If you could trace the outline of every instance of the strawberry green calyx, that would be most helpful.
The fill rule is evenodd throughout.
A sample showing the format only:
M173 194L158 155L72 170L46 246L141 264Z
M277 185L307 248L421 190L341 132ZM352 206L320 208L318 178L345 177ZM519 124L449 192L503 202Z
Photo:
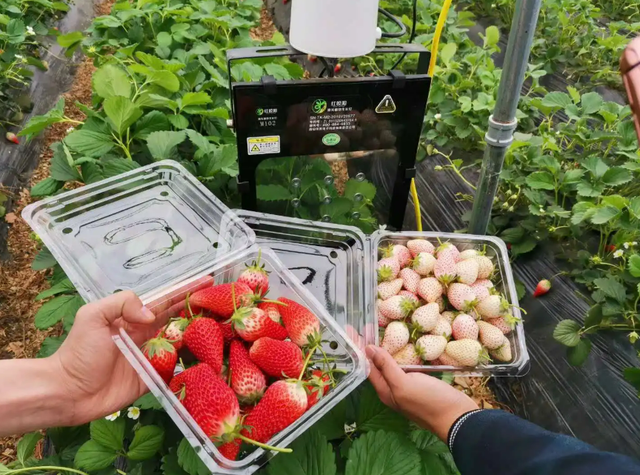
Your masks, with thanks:
M174 352L175 350L170 340L162 337L156 337L158 338L153 338L144 343L143 348L144 351L150 359L157 355L162 355L166 352Z

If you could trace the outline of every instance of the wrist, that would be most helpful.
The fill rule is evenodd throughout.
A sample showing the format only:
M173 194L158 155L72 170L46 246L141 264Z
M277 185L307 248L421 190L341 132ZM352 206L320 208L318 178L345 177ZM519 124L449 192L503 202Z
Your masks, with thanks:
M469 398L460 393L462 397L455 404L451 404L446 410L440 411L435 420L433 426L433 431L442 441L446 443L452 428L456 422L462 418L465 414L479 410L478 405Z

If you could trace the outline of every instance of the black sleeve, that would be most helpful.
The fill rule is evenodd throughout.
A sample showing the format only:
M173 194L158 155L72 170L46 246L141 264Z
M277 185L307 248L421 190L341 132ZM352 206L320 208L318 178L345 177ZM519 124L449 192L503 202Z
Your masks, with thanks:
M498 410L483 410L466 413L452 427L449 434L449 446L461 475L640 475L640 462L628 457L612 453L598 451L593 447L572 437L552 433L506 412Z

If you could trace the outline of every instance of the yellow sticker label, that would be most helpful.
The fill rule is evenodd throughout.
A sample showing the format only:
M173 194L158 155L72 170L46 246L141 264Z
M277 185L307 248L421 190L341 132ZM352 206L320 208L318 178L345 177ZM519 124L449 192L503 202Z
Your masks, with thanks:
M252 137L247 139L247 149L249 155L257 155L276 154L280 153L280 136L266 136L264 137Z

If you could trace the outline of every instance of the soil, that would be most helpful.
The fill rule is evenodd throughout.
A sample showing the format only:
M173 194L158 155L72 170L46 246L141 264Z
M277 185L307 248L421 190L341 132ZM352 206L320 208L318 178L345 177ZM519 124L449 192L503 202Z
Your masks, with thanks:
M254 28L250 31L250 35L253 40L260 41L266 41L271 39L277 30L273 22L271 15L268 11L264 6L261 12L260 25Z

